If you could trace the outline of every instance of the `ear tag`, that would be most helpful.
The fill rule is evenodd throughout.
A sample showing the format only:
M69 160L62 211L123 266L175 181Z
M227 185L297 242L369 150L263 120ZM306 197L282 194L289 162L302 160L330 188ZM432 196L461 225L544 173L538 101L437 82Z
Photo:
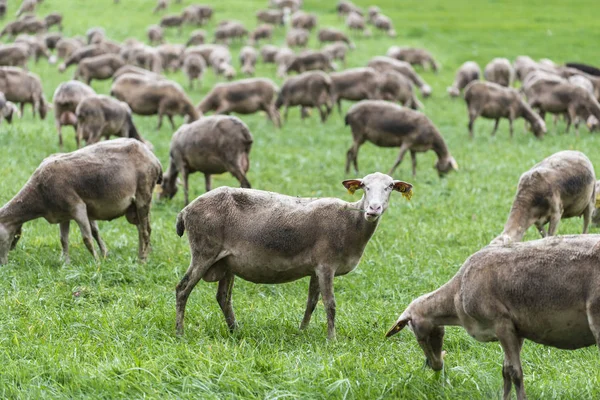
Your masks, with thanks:
M358 190L360 187L360 185L356 184L352 184L354 185L349 185L347 189L349 194L353 195L357 189Z
M401 192L401 195L405 198L410 201L413 195L413 191L412 188L407 191L405 191Z

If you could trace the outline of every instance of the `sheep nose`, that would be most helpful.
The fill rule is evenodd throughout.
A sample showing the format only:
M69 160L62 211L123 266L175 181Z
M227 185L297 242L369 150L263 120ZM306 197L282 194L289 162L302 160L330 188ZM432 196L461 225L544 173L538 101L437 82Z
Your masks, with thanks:
M376 213L380 213L382 210L382 206L380 205L370 205L369 207L369 211Z

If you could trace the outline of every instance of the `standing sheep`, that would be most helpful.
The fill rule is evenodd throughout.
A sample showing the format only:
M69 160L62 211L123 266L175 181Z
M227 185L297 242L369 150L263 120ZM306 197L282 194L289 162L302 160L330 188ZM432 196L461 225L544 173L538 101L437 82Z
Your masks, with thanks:
M346 34L339 30L334 28L324 28L319 30L318 35L318 39L321 43L330 42L338 42L338 41L346 43L350 49L355 49L355 45L350 40Z
M253 47L249 46L244 46L240 51L239 58L241 65L241 69L242 73L250 76L254 75L255 70L255 66L258 56L258 52Z
M100 80L110 79L116 71L125 65L125 63L121 56L114 54L105 54L97 56L86 58L79 63L73 79L80 79L89 85L93 79Z
M450 97L458 97L460 93L470 82L479 80L481 75L481 71L479 66L476 62L470 61L466 61L458 70L454 82L451 86L447 88L447 92L449 93Z
M60 84L56 89L53 96L53 104L55 116L55 123L58 133L60 150L64 149L63 148L62 126L70 125L77 129L77 124L76 109L80 102L86 98L91 96L95 96L96 92L92 88L85 84L75 80L71 80ZM79 140L77 134L75 139ZM79 141L77 146L79 149Z
M151 45L156 44L160 44L164 43L164 36L163 29L158 25L152 25L147 28L147 35L149 42Z
M369 61L368 66L382 72L393 70L404 75L413 82L414 85L418 87L425 98L429 97L432 93L432 89L419 74L417 74L413 67L408 63L404 61L400 61L389 57L382 56L378 56L373 58Z
M429 66L436 74L439 70L439 66L429 51L421 48L403 47L393 46L388 49L387 56L398 60L407 62L414 66L418 65L425 69Z
M40 79L37 75L15 67L0 67L0 92L4 93L8 101L20 104L20 109L22 116L24 111L24 107L26 103L31 103L34 118L37 112L42 120L45 119L49 107L43 92L42 84Z
M307 114L305 108L316 107L319 111L322 123L326 121L333 107L335 99L335 95L333 89L333 83L330 77L322 71L308 71L293 77L287 78L282 87L276 100L275 107L279 110L282 106L285 108L284 117L287 121L288 111L289 106L301 106L301 116L303 120Z
M189 85L190 89L193 89L193 81L197 79L201 85L202 76L206 68L206 63L203 58L199 55L195 54L188 54L184 59L183 66L183 70L189 81Z
M495 58L487 64L484 70L484 76L485 80L495 83L502 86L508 87L512 86L514 80L515 72L509 60L505 58Z

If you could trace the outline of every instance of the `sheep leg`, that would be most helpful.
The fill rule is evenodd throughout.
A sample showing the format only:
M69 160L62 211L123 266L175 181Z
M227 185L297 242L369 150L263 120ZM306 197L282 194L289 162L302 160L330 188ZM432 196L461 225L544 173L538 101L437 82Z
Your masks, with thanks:
M505 354L502 372L504 383L504 400L509 400L512 386L513 384L517 393L517 400L525 400L526 398L523 382L523 375L520 355L523 339L518 337L511 320L500 322L500 327L496 329L496 335L498 338Z
M288 114L289 108L287 104L284 107L284 121L287 122L288 118Z
M495 135L497 131L500 119L498 118L496 118L494 127L492 133L491 131L491 136L495 136Z
M270 120L276 127L281 128L281 123L280 118L278 114L278 112L273 105L266 105L262 108L267 114L267 115Z
M145 205L135 204L135 207L137 215L137 225L139 241L138 248L138 257L141 262L145 262L147 258L150 247L150 242L151 228L150 224L149 213L150 205Z
M59 142L59 146L62 151L63 148L63 140L62 131L62 127L61 123L60 123L57 118L56 122L56 126L58 133Z
M176 130L176 127L174 122L173 117L172 115L168 115L168 118L170 122L173 132L174 131Z
M412 150L410 152L411 156L412 166L412 174L414 178L416 175L416 169L417 165L416 152Z
M335 322L336 306L333 285L334 272L333 268L321 267L316 269L316 275L318 279L318 285L320 289L322 300L326 310L328 327L328 340L335 340L336 338Z
M341 105L342 99L338 97L336 100L337 105L338 109L340 115L342 115L342 109Z
M566 116L567 123L566 132L564 133L569 133L570 128L572 121L571 117L568 113Z
M101 238L99 234L99 230L98 228L97 221L93 220L89 221L91 228L92 234L94 238L99 246L102 257L106 258L107 254L107 249L105 244Z
M535 225L539 232L543 239L544 238L548 235L547 234L543 224L539 222L536 222Z
M400 149L400 151L396 161L390 170L388 174L388 175L392 175L394 171L402 161L403 158L405 154L409 149L409 145L405 143L403 143Z
M509 117L509 125L510 137L512 140L514 131L513 126L513 118L511 117Z
M584 219L583 226L583 234L587 234L592 215L595 208L595 200L594 202L590 202L584 211L583 216L583 221Z
M93 239L90 223L87 215L86 204L82 203L77 205L74 213L73 218L77 223L80 229L83 239L85 246L95 259L97 259L97 254L93 245L92 237Z
M159 111L158 116L158 121L157 130L160 130L162 126L163 119L163 115L161 111Z
M351 163L353 163L356 174L358 174L358 170L357 157L359 149L362 143L358 141L355 140L350 148L347 153L347 159L345 173L348 174L349 172Z
M189 204L189 189L188 180L189 174L186 168L184 167L185 168L181 168L181 174L183 182L184 188L184 195L185 205Z
M234 282L235 275L229 271L223 279L219 280L218 287L216 298L223 313L225 317L229 330L232 331L238 326L235 320L235 316L232 305L232 293Z
M562 213L563 212L558 212L554 211L551 216L550 218L548 232L548 236L554 236L556 233L557 229Z
M320 292L319 291L319 284L318 279L316 275L312 275L310 279L309 287L308 292L308 297L304 317L301 323L300 328L302 330L306 328L309 324L312 314L316 307L318 300Z
M320 104L317 107L320 114L320 116L322 123L326 122L328 116L327 111L327 107L325 111L323 111L322 107L324 106Z
M68 240L69 236L70 221L65 221L67 222L61 222L60 225L60 236L61 244L63 252L63 259L65 264L69 264L70 262L69 251L68 253L69 244Z
M473 129L474 122L477 117L477 116L476 112L475 112L470 109L469 110L469 121L468 126L470 138L472 139L474 138Z
M21 116L24 116L24 109L25 103L21 102L20 105L20 110Z
M239 181L242 188L251 188L251 186L244 173L241 168L232 168L228 171Z
M212 175L207 173L205 173L205 188L206 192L209 192L211 190L212 184ZM187 201L186 204L187 206Z

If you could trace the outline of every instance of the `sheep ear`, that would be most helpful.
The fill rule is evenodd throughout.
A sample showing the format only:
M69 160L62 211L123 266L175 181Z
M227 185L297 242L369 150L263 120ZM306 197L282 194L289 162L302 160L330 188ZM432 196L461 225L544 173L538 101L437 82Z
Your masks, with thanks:
M413 194L412 188L414 187L410 184L402 181L396 180L394 180L393 185L394 185L394 189L402 194L402 196L410 200Z
M456 171L460 170L459 169L459 167L455 159L452 157L450 160L450 164L452 168Z
M401 317L392 327L386 334L386 337L390 337L401 331L408 323L410 320L410 318L403 318Z
M350 180L344 180L342 183L346 189L347 189L350 194L354 194L356 190L363 188L363 184L362 180L358 179L352 179Z

